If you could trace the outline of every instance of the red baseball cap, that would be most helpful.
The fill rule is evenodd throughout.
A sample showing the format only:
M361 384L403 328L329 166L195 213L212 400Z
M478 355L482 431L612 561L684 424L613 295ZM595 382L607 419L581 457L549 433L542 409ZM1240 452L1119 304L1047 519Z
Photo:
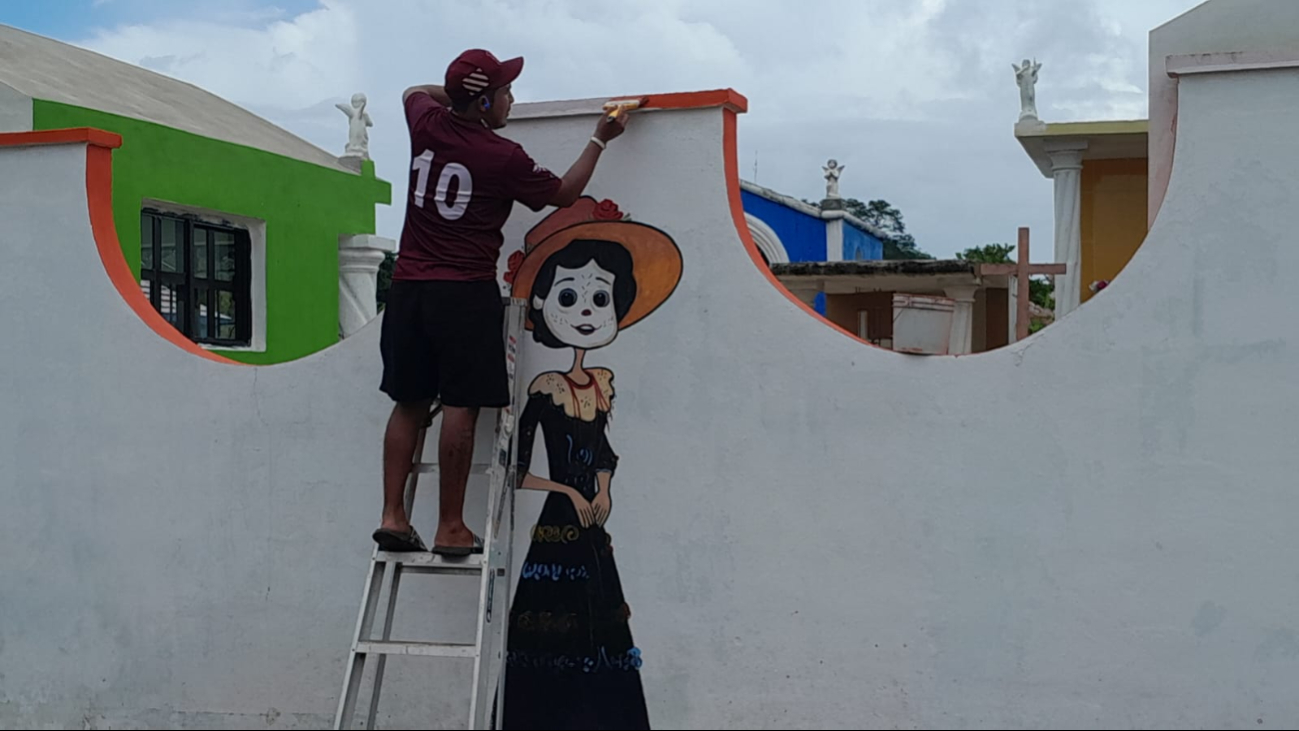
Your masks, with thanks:
M524 60L521 56L501 62L491 52L481 49L471 49L464 52L451 63L446 72L445 91L454 101L468 102L488 91L497 89L514 81L522 71Z

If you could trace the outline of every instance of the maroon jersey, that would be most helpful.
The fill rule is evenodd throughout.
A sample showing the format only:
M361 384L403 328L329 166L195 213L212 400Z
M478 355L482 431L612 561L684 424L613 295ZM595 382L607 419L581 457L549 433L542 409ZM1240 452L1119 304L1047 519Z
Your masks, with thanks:
M549 203L561 186L561 179L539 165L516 143L506 139L478 123L459 118L425 93L412 93L405 104L411 143L412 164L404 225L393 278L399 280L436 280L469 281L494 280L497 275L497 263L503 240L502 229L516 200L537 212Z

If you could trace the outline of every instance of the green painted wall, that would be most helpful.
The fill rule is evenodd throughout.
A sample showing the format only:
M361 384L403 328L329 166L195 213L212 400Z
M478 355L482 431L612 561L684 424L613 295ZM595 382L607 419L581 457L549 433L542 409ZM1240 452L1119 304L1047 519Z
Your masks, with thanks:
M122 135L123 146L114 152L114 212L118 234L127 261L139 277L140 251L140 211L146 198L262 220L266 222L266 352L217 351L233 359L261 365L299 359L338 342L338 236L375 232L375 205L391 203L391 185L374 177L373 163L367 163L362 175L349 174L259 150L207 138L160 125L73 106L38 100L33 102L34 129L40 130L90 126Z

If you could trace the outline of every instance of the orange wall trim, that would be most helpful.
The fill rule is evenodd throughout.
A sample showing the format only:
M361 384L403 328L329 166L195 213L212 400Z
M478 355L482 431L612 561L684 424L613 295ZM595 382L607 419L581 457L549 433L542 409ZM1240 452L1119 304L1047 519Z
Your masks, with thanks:
M115 149L121 146L122 140L120 136L111 132L92 128L71 128L28 132L0 133L0 147L15 146L29 146L83 143L102 148Z
M117 235L112 206L112 150L121 146L122 138L118 135L98 129L79 128L36 132L0 133L0 145L8 147L65 144L87 144L86 188L88 211L95 244L105 271L121 297L142 321L161 337L184 351L210 361L236 365L242 364L206 350L191 341L170 325L145 297L133 273L124 259Z
M618 100L648 98L648 102L644 108L649 109L680 109L722 107L734 113L746 113L748 108L747 98L733 89L719 89L706 91L626 96L614 98Z
M789 291L779 280L765 263L758 248L752 239L744 213L738 167L737 126L737 111L727 106L724 112L724 163L730 208L737 233L756 267L764 275L774 288L807 314L856 342L875 348L880 347L859 338L851 332L824 317Z

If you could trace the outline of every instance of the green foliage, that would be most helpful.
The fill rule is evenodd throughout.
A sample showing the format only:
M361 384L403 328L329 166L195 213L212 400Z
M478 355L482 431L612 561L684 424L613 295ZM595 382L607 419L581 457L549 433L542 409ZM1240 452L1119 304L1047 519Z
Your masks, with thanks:
M874 200L864 203L854 197L844 200L845 210L849 213L881 230L884 234L882 241L885 260L912 259L933 259L934 257L920 249L912 236L907 233L902 213L884 200Z
M1047 278L1030 278L1030 300L1034 303L1043 308L1054 312L1055 308L1054 289L1054 283Z
M979 247L971 247L956 255L958 260L992 264L1005 263L1015 263L1011 256L1015 249L1014 245L999 243L995 243ZM1030 281L1030 300L1042 308L1054 311L1055 307L1054 292L1054 285L1052 281L1044 277L1032 277Z
M992 264L1003 263L1014 263L1010 256L1016 246L1005 244L990 244L982 247L973 247L955 255L958 260Z
M886 201L878 200L863 202L854 198L848 198L843 201L846 212L870 224L882 232L883 255L885 260L916 259L932 260L934 257L920 249L911 235L907 233L902 213ZM820 208L820 203L804 200L804 203Z

